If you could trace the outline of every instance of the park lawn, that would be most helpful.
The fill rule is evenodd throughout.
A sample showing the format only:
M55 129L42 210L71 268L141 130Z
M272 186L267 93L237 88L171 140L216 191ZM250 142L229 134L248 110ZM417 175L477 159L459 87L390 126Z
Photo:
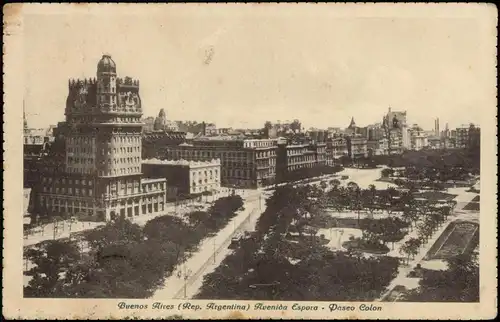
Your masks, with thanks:
M350 218L336 217L329 215L324 215L319 219L317 223L312 226L314 226L318 228L323 228L327 229L332 228L359 228L359 222L357 218Z
M341 246L349 250L354 251L362 252L372 254L380 254L378 255L386 254L390 251L389 247L383 244L379 243L371 243L361 238L354 238L343 243Z
M451 222L446 228L429 250L425 257L426 260L443 259L447 259L471 251L475 248L475 245L478 241L479 228L478 224L470 222Z
M444 200L449 201L454 199L454 198L458 196L455 194L451 194L438 191L427 191L415 194L416 199L417 198L422 198L430 200Z

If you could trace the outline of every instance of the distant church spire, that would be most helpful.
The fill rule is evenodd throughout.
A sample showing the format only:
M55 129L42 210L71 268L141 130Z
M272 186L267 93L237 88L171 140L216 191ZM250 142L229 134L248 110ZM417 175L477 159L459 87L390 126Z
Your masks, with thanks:
M24 129L27 129L28 127L27 121L25 113L25 102L23 98L23 121Z
M348 128L352 128L351 129L356 127L356 125L353 116L350 123L350 124Z

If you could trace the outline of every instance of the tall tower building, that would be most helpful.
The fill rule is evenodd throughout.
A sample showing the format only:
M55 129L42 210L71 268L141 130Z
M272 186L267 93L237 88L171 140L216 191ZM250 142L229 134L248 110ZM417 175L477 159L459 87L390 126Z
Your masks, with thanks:
M60 212L75 215L81 213L94 215L103 220L112 218L116 215L135 216L141 213L141 206L145 206L141 192L147 191L148 198L145 202L149 203L153 192L157 195L153 201L158 205L152 209L162 209L166 186L165 182L154 182L152 191L147 180L141 180L141 152L142 110L139 92L139 82L129 77L117 78L116 64L109 55L103 55L97 66L97 78L78 80L70 80L68 85L69 89L65 110L67 130L64 135L65 151L64 165L43 179L47 181L41 193L41 205L52 212ZM142 214L148 210L143 208Z
M436 118L435 121L434 134L439 137L440 135L440 131L439 124L440 126L439 122L439 118Z

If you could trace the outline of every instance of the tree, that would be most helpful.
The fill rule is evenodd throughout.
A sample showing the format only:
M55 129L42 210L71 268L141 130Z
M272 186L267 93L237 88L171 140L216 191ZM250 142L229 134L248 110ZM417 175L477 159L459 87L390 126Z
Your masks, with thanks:
M371 217L373 217L373 214L375 210L378 205L378 192L373 184L369 185L369 186L367 190L362 190L362 192L363 208L368 209Z
M332 190L338 190L339 187L341 183L338 179L331 179L333 180L329 180L331 181L329 182L332 187Z
M360 217L360 213L363 208L362 198L361 191L358 186L358 188L354 189L356 190L350 191L349 198L349 203L351 211L355 211L357 213L358 223L359 225Z
M391 242L392 244L392 248L394 251L394 243L399 241L403 239L406 234L406 232L402 230L408 228L408 224L403 221L397 217L390 217L388 218L382 219L382 230L381 239L384 243Z
M171 243L171 247L175 249L176 257L179 261L186 251L192 251L195 247L205 235L199 230L194 230L190 227L180 218L171 216L160 216L162 217L157 217L147 222L143 229L144 235L149 240L157 241L161 243ZM204 223L198 222L194 226L202 225Z
M390 215L392 214L395 201L394 201L396 196L397 197L399 193L398 192L397 190L392 187L389 187L388 189L381 191L381 202L385 207L385 209L388 213Z
M74 263L78 261L80 257L77 247L72 244L58 240L49 240L41 244L36 248L31 248L26 251L26 258L33 263L32 268L25 274L32 277L28 285L24 290L25 297L59 297L64 296L64 275Z
M421 244L421 241L417 238L411 238L405 242L401 247L400 249L400 253L406 255L407 257L407 262L408 264L410 260L410 256L413 256L413 258L418 254L418 250Z
M478 302L480 294L479 279L479 267L476 255L472 254L471 256L465 255L460 255L447 260L448 270L432 271L425 271L422 279L420 280L418 289L410 292L402 299L406 301L417 302Z
M105 225L91 231L85 236L92 249L100 249L107 245L118 243L127 243L141 241L144 237L141 227L139 225L135 224L123 217L118 217L116 220L109 222Z
M382 177L387 178L394 175L394 170L389 168L384 168L383 170L382 168L381 175Z
M416 226L417 220L418 222L419 217L417 212L413 206L409 205L410 206L405 206L402 216L403 219L407 221L410 225L410 229L412 229L415 224Z

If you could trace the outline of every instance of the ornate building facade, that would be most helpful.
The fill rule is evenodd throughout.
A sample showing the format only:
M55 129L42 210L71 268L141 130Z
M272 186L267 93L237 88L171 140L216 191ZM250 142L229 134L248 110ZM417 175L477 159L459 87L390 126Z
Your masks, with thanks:
M193 140L191 145L184 143L177 146L171 146L163 148L159 154L161 159L175 160L204 161L209 161L213 159L220 159L221 165L221 184L224 186L234 186L242 188L255 188L274 183L276 175L276 158L277 140L273 139L239 139L231 137L206 137Z
M63 163L60 167L44 174L41 178L42 184L38 202L42 212L60 213L72 215L84 214L94 217L98 220L108 220L118 215L130 217L163 210L165 200L166 180L141 180L142 109L139 91L139 81L126 77L122 79L117 77L116 65L109 55L104 55L97 65L97 78L80 80L70 80L68 85L69 89L65 112L67 130L64 136L65 144L65 155Z

